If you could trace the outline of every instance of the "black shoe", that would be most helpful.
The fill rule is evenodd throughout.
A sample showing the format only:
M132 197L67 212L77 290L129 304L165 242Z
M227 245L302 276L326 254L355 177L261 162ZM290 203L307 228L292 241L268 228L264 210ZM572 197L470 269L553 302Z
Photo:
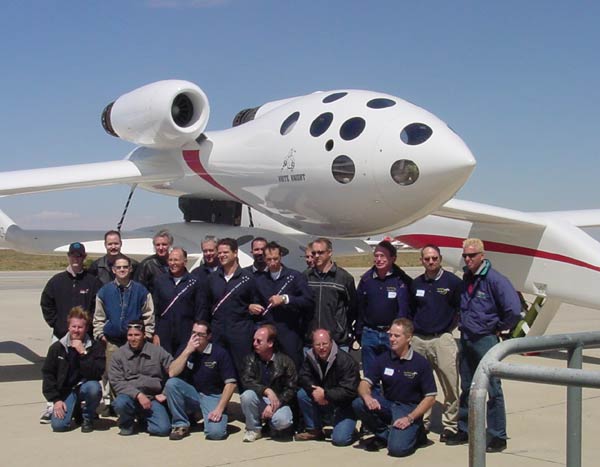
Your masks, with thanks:
M135 432L133 427L120 427L120 430L118 434L121 436L129 436L134 435Z
M507 443L506 439L501 438L497 437L493 437L489 442L487 445L486 452L491 453L500 452L506 449L507 447Z
M469 442L468 433L459 430L456 434L447 435L446 442L447 446L452 446L466 444Z
M94 431L93 422L92 420L88 420L84 419L81 426L81 432L84 433L90 433Z
M427 446L429 442L429 440L427 436L427 432L423 429L419 433L417 437L416 446L416 448L419 448Z
M439 442L440 441L441 443L445 443L451 438L455 435L455 433L447 429L445 429L440 436Z
M365 444L365 450L371 452L376 452L386 447L387 445L387 441L382 438L375 436L374 437L368 440Z

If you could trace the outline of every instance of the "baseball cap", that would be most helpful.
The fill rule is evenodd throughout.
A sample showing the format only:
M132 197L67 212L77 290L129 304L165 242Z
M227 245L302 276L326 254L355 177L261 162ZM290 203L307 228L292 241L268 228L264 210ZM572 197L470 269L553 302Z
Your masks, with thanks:
M68 255L78 255L85 256L86 254L85 248L83 244L79 242L74 242L69 245Z

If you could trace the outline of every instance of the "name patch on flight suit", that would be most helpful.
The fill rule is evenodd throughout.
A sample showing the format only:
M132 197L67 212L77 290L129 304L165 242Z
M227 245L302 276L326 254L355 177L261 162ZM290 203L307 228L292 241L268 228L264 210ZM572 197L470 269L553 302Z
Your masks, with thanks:
M418 297L424 297L425 295L425 290L421 289L417 289L415 295Z
M387 368L387 366L384 370L384 375L389 376L393 376L394 372L394 369L392 368Z
M387 296L389 299L393 299L397 297L397 293L395 287L387 287Z

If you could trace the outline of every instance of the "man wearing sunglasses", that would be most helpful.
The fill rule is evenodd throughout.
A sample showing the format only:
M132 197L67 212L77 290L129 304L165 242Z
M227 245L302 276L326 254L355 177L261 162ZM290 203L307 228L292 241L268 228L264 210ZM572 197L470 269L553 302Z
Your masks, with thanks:
M498 334L514 327L521 317L521 303L517 293L508 279L494 269L485 256L483 241L476 238L468 238L463 243L463 258L465 262L464 285L461 296L459 328L461 332L460 372L461 380L461 389L458 426L459 430L456 436L450 444L460 444L468 442L468 403L471 384L476 369L481 359L499 341ZM507 448L506 417L504 399L500 381L496 377L490 379L490 387L488 391L487 420L488 443L486 452L499 452Z
M440 442L447 442L455 437L457 432L459 387L458 370L458 347L452 333L457 324L462 286L462 281L454 274L444 270L442 266L442 256L439 248L435 245L427 245L421 249L421 263L426 271L412 281L411 288L413 307L411 315L415 329L415 333L412 340L412 346L415 351L426 357L437 375L444 394L443 412L442 417L443 431L440 437ZM427 414L424 420L426 430L429 430L429 418Z
M348 351L352 338L352 329L353 323L356 318L356 289L354 279L347 271L337 265L333 260L332 242L326 238L318 238L312 242L312 253L314 260L314 267L305 271L309 286L313 292L315 303L313 317L308 324L307 334L305 338L305 347L310 348L312 337L312 331L321 328L329 330L336 343L341 349Z
M140 320L130 322L127 326L127 343L121 347L114 353L109 370L109 381L117 396L113 404L114 409L119 417L118 422L121 436L129 436L134 434L135 422L137 418L139 429L147 429L149 434L159 436L167 436L171 429L171 425L168 413L164 404L166 397L163 393L163 388L168 376L169 369L173 361L172 356L161 347L150 343L146 340L144 323Z
M93 321L93 331L94 339L103 343L106 349L106 369L110 367L112 356L116 350L127 342L127 324L134 320L143 320L145 327L145 335L147 340L152 340L154 332L154 309L152 297L146 288L140 283L131 280L132 266L130 258L119 253L112 261L112 272L115 279L102 287L96 296L96 308ZM112 399L107 374L103 376L104 392L103 402L105 411L108 416Z

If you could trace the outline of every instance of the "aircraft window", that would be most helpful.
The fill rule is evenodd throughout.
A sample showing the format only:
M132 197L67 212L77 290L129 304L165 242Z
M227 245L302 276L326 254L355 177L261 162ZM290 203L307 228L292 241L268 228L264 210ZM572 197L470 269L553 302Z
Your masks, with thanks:
M340 131L340 136L345 140L351 140L357 138L361 134L364 129L366 124L365 120L360 117L353 117L342 124Z
M294 113L287 117L283 123L282 124L280 130L280 134L282 135L286 135L290 133L297 122L299 118L300 114L299 112L294 112Z
M413 161L407 160L398 160L392 164L390 173L393 180L398 184L403 186L407 186L415 183L419 176L419 170L417 166Z
M367 107L375 109L380 109L389 107L393 106L397 103L396 102L390 99L384 98L376 98L371 100L367 103Z
M422 143L429 139L432 134L432 129L425 124L421 123L413 123L406 126L402 131L400 136L402 141L406 144L411 145L417 145Z
M327 96L321 101L324 103L330 103L340 99L348 94L346 93L348 92L337 92L339 93L334 93Z
M333 118L333 113L327 112L318 116L312 123L310 127L310 134L315 137L322 135L330 126L332 122Z
M336 181L343 184L346 184L352 181L355 175L355 166L352 160L348 156L344 155L340 155L333 160L332 167L332 173Z
M332 141L331 139L326 142L325 147L326 151L331 151L333 149L334 145L333 139Z

